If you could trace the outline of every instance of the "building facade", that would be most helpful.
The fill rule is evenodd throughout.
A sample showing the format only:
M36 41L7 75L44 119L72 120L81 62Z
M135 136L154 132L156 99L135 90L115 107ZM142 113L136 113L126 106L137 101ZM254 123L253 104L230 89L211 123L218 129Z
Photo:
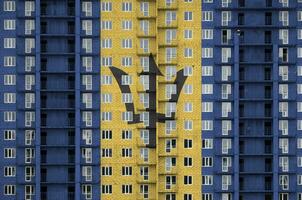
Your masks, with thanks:
M99 140L99 120L100 107L99 102L99 42L99 21L100 12L99 1L95 0L54 0L40 1L2 0L0 6L0 16L1 20L0 33L1 37L0 58L0 130L1 134L0 141L1 148L0 171L1 175L0 184L0 199L7 200L13 199L40 200L69 199L98 199L100 195Z
M101 159L101 199L105 200L118 199L128 200L139 199L160 199L171 200L182 199L189 200L201 198L201 102L201 50L201 2L189 0L174 1L170 0L155 1L131 0L127 1L119 0L103 0L101 4Z
M202 28L202 104L203 108L202 119L203 134L202 145L203 162L202 171L202 200L289 200L302 200L301 175L302 160L301 156L302 140L300 136L301 132L301 94L302 68L301 64L302 52L301 44L302 34L301 24L302 16L302 1L296 0L252 0L225 0L219 1L203 0Z

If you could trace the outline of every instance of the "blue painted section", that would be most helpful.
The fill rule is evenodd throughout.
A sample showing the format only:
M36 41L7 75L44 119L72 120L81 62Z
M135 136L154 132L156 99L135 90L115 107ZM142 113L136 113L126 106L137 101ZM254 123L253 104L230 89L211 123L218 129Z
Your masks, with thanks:
M213 120L213 130L203 130L202 135L203 139L213 139L214 149L203 149L202 157L213 157L213 167L202 167L202 176L213 176L213 185L202 185L202 192L212 194L213 200L221 200L223 195L230 194L230 200L278 200L280 193L287 194L287 200L297 199L297 194L302 192L302 188L297 185L297 174L301 174L301 167L297 167L297 157L301 156L301 150L297 148L297 142L300 132L297 128L297 121L302 115L297 110L297 102L301 101L301 95L297 94L297 85L302 83L297 73L297 66L301 65L301 58L297 58L297 48L302 44L302 40L297 40L297 29L301 29L301 22L297 20L297 11L301 10L302 3L289 0L288 8L278 1L272 1L272 5L265 5L270 0L245 0L245 5L240 5L241 0L232 0L227 7L222 7L222 1L214 1L210 3L202 3L202 12L213 11L213 21L202 21L202 29L213 29L213 39L203 39L201 48L213 48L213 58L202 58L202 66L213 66L213 76L202 76L202 84L213 84L213 94L205 94L201 97L203 102L213 102L213 112L202 112L202 120ZM222 135L222 120L232 120L232 129L228 135ZM232 157L232 165L227 172L222 172L222 157ZM289 33L289 44L283 44L279 37L279 29L286 29ZM232 146L227 154L222 154L222 140L227 138L232 140ZM232 110L227 117L222 117L222 102L231 102ZM231 184L226 191L222 189L222 175L229 175L233 178ZM279 19L280 11L289 11L289 25L285 27ZM221 93L223 84L230 84L233 92L224 100ZM226 63L222 63L222 48L231 48L231 57ZM222 25L222 12L231 11L231 19L226 27ZM281 138L288 139L288 153L282 152L278 145ZM283 134L279 127L279 120L288 120L288 135ZM227 80L222 80L222 66L231 66L231 74ZM288 80L283 80L279 73L279 66L288 66ZM288 102L288 116L283 116L279 109L279 102ZM280 84L288 84L288 98L283 98L279 93ZM287 175L289 179L289 185L288 189L281 187L279 180L281 175ZM231 36L227 44L222 44L222 32L225 28L231 32ZM282 61L279 55L279 48L288 48L288 61ZM280 157L287 157L289 161L288 172L280 167Z
M100 154L99 146L100 136L100 91L99 81L100 65L100 43L99 39L100 31L100 4L98 0L91 0L93 9L92 16L86 16L82 10L82 0L51 0L45 1L35 0L35 11L29 16L25 16L24 1L16 0L16 12L3 12L3 2L0 3L0 16L2 25L4 19L16 19L16 30L0 30L0 125L0 170L1 174L0 185L0 200L25 200L25 186L33 185L34 193L30 199L37 200L49 200L60 199L73 200L100 199L100 168L99 164ZM15 49L3 49L3 39L7 37L15 37L17 46ZM16 56L16 67L3 67L4 56ZM86 35L82 27L82 20L92 20L92 35ZM35 46L30 53L25 53L25 38L35 38ZM3 85L5 74L16 74L16 85ZM82 38L92 39L92 53L86 53L82 46ZM35 100L31 108L25 107L25 93L35 93ZM16 166L16 177L4 177L3 173L6 166ZM16 112L16 122L4 122L4 114L7 110ZM25 125L25 112L35 112L35 120L30 127ZM8 104L4 103L4 93L16 93L16 103ZM31 34L25 34L25 20L34 20L35 28ZM83 93L92 93L92 107L87 109L82 97ZM16 140L4 140L4 130L16 130ZM5 148L16 148L16 158L3 158ZM4 195L4 185L16 185L16 195ZM30 90L25 88L26 75L35 75L35 82ZM29 71L25 69L25 58L29 56L34 56L34 67ZM83 57L92 57L92 71L86 70L82 63ZM87 89L83 84L83 75L92 75L92 89ZM25 180L25 168L29 166L33 167L35 172L30 181ZM25 130L33 130L35 136L31 144L26 144ZM83 137L83 130L92 130L92 144L86 143ZM92 180L86 179L82 170L84 166L92 166ZM87 125L83 120L83 112L92 112L92 125ZM31 162L25 162L25 154L28 148L33 148L34 156ZM83 148L92 149L91 162L83 159ZM91 186L92 190L91 198L83 194L83 186Z

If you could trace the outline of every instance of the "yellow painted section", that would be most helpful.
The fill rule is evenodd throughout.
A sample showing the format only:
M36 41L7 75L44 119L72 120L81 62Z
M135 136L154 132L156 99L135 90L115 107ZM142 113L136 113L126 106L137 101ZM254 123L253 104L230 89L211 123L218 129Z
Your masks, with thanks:
M101 66L101 75L112 76L113 81L111 85L101 85L101 93L107 93L112 94L112 103L102 103L100 112L112 112L112 121L101 121L101 130L112 130L112 139L101 140L101 149L112 149L112 158L101 158L99 167L112 166L112 176L101 176L101 185L112 185L112 194L101 193L101 200L133 200L138 199L165 200L167 195L171 194L176 195L176 200L184 200L184 194L192 194L194 200L201 200L201 1L194 0L190 3L186 3L182 0L176 0L168 7L165 0L101 0L101 2L112 2L112 12L101 12L101 21L112 21L112 30L101 30L101 39L112 38L112 48L101 49L101 57L112 57L113 66L117 67L132 76L131 90L135 107L135 114L145 110L139 99L139 93L144 91L139 79L139 74L142 70L140 63L140 57L153 54L160 70L165 75L167 66L175 66L178 72L186 66L193 66L192 76L188 76L185 84L193 85L193 94L185 94L183 88L176 106L176 130L167 135L165 123L157 123L157 147L149 150L149 162L144 162L140 155L141 149L146 147L140 137L140 129L144 128L143 123L129 125L128 123L122 120L122 112L126 111L125 105L122 101L122 96L119 86L108 67ZM168 101L165 94L167 84L173 84L175 76L170 81L163 77L158 77L157 88L157 113L165 113L165 105ZM177 57L167 64L166 57L166 48L177 48ZM170 43L166 43L166 29L177 29L177 38ZM177 18L170 25L166 24L166 14L171 11L176 11ZM147 35L139 29L141 20L149 20L149 34ZM167 139L176 139L176 148L169 152L165 152ZM176 157L176 166L172 167L170 171L166 171L166 160L170 157ZM121 61L124 56L132 56L132 67L122 67ZM149 39L149 46L150 52L146 53L140 47L140 39ZM145 180L140 174L140 166L149 166L149 179ZM149 2L149 16L144 16L140 9L141 2ZM166 176L176 176L176 184L167 189ZM132 2L132 12L122 12L122 2ZM122 30L122 20L132 20L132 30ZM132 166L132 176L122 176L122 166ZM132 158L127 158L122 157L122 148L132 148ZM122 48L122 39L132 39L132 48L128 49ZM193 167L184 167L184 159L187 155L193 158ZM193 21L184 21L184 11L193 11ZM184 58L184 48L193 48L193 58ZM122 130L132 130L132 139L122 139ZM132 185L132 194L122 194L122 185ZM193 120L193 130L189 131L184 129L185 120ZM194 105L192 112L184 112L184 106L186 102L190 102ZM193 31L193 39L184 39L185 28ZM193 148L184 148L184 139L193 139ZM140 189L141 185L148 185L148 198L145 198ZM193 176L193 182L189 185L184 185L184 176Z

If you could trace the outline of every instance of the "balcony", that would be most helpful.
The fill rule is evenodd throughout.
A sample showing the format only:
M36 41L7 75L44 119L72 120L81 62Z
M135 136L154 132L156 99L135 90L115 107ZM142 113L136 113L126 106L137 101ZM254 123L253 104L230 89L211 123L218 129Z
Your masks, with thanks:
M164 1L159 1L158 4L158 10L177 10L178 8L178 2L176 1L174 1L170 3L168 3Z

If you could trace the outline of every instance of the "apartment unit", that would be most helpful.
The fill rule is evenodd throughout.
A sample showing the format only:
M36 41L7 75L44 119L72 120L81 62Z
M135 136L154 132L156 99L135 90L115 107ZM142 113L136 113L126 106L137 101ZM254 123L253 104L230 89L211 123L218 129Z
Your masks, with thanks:
M1 37L0 48L0 160L0 200L55 200L62 199L71 200L98 199L100 195L99 183L100 179L99 156L99 116L100 112L99 97L99 18L100 12L98 0L37 0L33 1L23 0L3 0L0 4L0 33Z
M302 200L302 140L301 136L302 124L302 84L302 0L296 0L216 0L203 0L202 27L202 104L203 108L202 117L202 150L202 200Z
M101 7L101 162L101 199L106 200L118 199L129 200L137 199L162 200L189 200L201 198L201 95L201 2L193 0L101 0Z

